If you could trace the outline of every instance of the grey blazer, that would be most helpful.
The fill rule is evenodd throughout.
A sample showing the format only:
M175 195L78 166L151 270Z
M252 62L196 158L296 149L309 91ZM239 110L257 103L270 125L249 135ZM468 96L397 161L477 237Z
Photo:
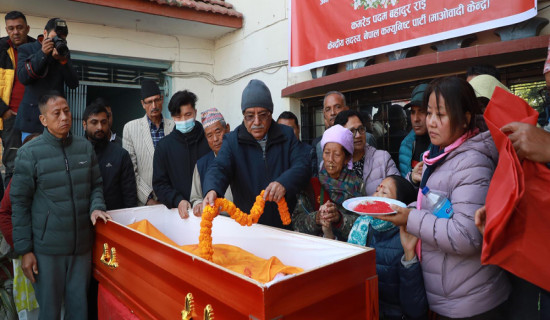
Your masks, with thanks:
M123 133L123 148L129 152L133 165L136 178L138 201L140 205L145 205L149 196L153 191L152 184L154 147L147 118L147 114L144 117L130 121L124 126ZM170 119L164 118L164 132L165 136L171 133L174 128L174 121ZM156 199L156 195L153 197Z

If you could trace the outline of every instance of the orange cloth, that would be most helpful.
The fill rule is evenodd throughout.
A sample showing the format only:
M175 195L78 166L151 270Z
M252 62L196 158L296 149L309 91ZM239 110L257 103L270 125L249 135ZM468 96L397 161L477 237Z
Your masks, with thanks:
M221 266L246 276L263 283L271 281L278 274L295 274L303 272L301 268L284 265L278 258L274 257L267 259L260 258L238 247L225 244L212 245L214 249L213 262ZM143 220L127 226L148 235L169 245L173 246L197 256L200 256L200 250L198 244L181 246L177 244L161 232L147 220Z

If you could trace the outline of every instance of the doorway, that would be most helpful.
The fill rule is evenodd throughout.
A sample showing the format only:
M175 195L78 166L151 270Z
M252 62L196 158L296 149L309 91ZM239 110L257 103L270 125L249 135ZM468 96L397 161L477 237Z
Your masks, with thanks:
M75 136L83 136L84 132L82 124L82 117L84 110L91 102L100 97L107 101L111 105L113 116L113 132L122 138L123 129L125 124L130 121L142 117L145 113L140 102L140 94L141 82L146 79L151 79L157 82L165 96L170 96L170 83L163 73L170 68L170 62L151 61L127 58L90 55L82 53L73 53L73 66L77 71L79 79L79 87L73 90L66 88L66 96L73 115L73 126L72 131ZM166 104L169 99L164 99Z
M112 131L118 134L118 136L122 136L123 128L126 123L130 121L144 116L145 112L140 103L140 88L109 87L93 85L88 85L86 101L86 105L88 105L94 100L99 97L103 98L111 106L113 115L113 124Z

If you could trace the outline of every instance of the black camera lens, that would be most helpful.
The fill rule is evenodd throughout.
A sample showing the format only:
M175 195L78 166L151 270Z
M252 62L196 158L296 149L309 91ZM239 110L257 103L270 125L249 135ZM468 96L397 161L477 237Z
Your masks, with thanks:
M67 57L69 53L69 51L66 40L58 36L56 36L52 39L54 43L54 47L57 51L60 56Z

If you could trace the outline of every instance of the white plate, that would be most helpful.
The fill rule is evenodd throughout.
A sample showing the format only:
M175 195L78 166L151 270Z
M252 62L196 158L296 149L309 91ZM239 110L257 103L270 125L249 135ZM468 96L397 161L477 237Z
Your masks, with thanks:
M362 215L376 216L387 215L395 214L395 211L388 213L369 213L359 212L354 210L355 207L362 202L369 201L379 201L400 206L402 207L406 207L406 205L400 201L388 198L380 197L375 197L372 196L368 197L362 197L352 198L345 201L342 204L344 208L357 214Z

